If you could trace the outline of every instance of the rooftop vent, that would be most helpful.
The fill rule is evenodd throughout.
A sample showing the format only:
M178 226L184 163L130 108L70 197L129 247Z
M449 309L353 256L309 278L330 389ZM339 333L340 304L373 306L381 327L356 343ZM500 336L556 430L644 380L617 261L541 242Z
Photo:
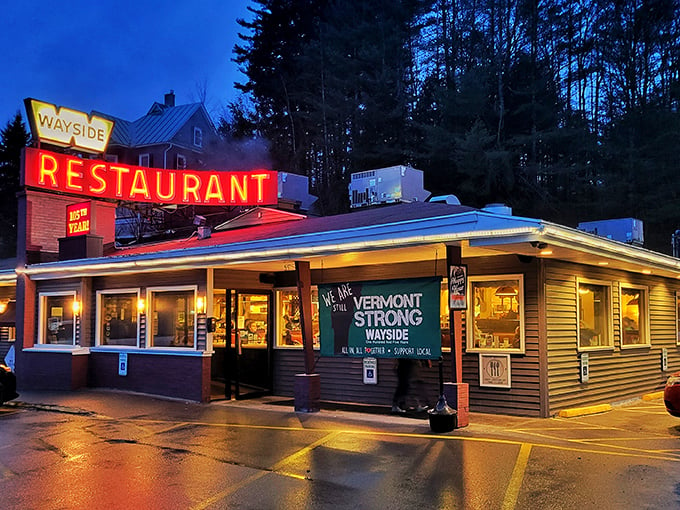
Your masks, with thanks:
M440 196L432 197L427 202L438 203L445 203L449 205L461 205L460 200L454 195L450 194L448 195L444 195Z
M502 203L491 203L481 209L489 213L512 216L512 208Z
M580 222L577 229L593 234L610 239L634 245L643 246L644 242L643 223L641 220L630 218L623 218L619 219L615 219L586 222Z

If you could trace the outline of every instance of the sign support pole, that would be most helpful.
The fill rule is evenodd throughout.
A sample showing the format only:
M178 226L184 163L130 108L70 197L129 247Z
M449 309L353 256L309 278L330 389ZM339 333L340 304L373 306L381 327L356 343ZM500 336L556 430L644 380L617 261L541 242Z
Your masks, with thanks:
M313 373L314 367L313 333L312 324L311 289L311 270L309 261L296 261L295 266L298 294L300 302L300 321L304 353L305 369L305 374L296 374L294 392L295 410L301 412L318 412L320 408L320 375Z

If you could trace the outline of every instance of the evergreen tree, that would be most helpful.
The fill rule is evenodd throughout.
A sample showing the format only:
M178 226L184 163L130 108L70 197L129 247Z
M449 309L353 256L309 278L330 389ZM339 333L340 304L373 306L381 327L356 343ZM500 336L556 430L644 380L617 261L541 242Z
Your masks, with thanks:
M30 140L20 113L18 111L13 119L9 121L4 129L0 130L0 257L6 258L16 256L17 200L16 195L19 190L20 179L21 157L22 149L26 147Z

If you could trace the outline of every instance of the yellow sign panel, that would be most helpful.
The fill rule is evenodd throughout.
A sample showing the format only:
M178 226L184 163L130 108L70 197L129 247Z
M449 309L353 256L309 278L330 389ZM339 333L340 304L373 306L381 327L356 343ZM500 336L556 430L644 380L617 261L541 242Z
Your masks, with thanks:
M91 152L100 153L104 152L112 132L114 124L112 120L96 116L90 116L86 113L63 107L60 108L52 104L32 99L26 99L26 108L29 115L33 135L41 141L62 146L70 146Z

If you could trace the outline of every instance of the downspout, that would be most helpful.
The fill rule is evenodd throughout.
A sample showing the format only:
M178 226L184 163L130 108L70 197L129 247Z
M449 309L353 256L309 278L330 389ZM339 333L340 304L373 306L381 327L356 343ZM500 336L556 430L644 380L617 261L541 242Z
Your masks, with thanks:
M167 169L167 154L169 150L173 147L173 144L171 142L166 150L165 148L164 155L163 169Z

